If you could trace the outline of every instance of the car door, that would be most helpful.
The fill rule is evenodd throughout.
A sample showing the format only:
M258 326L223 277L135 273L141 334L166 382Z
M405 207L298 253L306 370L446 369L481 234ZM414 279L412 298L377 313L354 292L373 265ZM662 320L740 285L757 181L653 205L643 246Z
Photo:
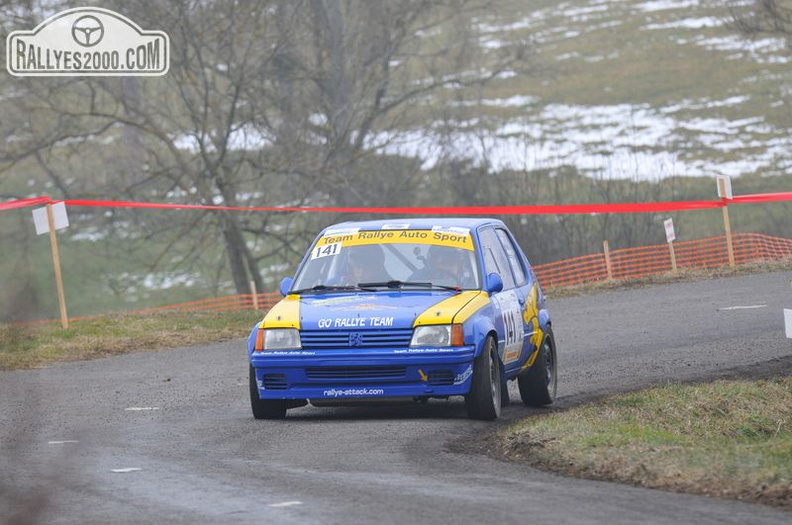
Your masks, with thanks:
M544 297L524 254L512 235L506 229L496 229L499 238L505 249L515 275L515 284L520 290L524 299L522 315L525 338L523 354L519 363L522 369L530 365L526 362L530 356L540 345L544 336L540 322L540 313L544 307Z
M518 363L520 366L541 343L542 334L539 324L539 311L541 299L541 292L534 278L523 254L512 235L503 228L497 227L496 232L505 251L513 272L515 280L515 287L519 290L522 310L521 315L524 337L523 352Z
M524 352L525 334L522 311L525 300L521 290L516 284L515 278L510 262L496 231L491 225L479 230L479 237L484 265L486 274L491 273L498 273L503 281L503 290L492 295L491 299L499 317L496 321L496 326L499 326L499 352L506 371L518 367Z

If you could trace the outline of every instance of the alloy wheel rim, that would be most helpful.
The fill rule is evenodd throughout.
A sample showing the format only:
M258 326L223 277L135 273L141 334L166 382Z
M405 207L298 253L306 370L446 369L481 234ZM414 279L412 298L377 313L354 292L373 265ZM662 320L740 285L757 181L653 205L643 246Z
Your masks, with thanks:
M491 389L491 393L493 404L497 407L500 403L500 388L498 384L498 373L497 368L495 364L495 358L490 351L489 365L490 377Z
M545 353L545 368L547 383L548 387L552 387L553 382L554 378L554 364L553 357L552 348L548 341L545 341L544 349Z

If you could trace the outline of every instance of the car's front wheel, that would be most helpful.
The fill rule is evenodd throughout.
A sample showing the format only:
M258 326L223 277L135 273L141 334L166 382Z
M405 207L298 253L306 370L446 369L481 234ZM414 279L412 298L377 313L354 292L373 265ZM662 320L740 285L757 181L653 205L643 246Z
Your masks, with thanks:
M500 416L502 391L500 362L497 351L497 345L492 337L487 337L480 355L476 359L474 363L473 378L470 392L465 396L465 405L470 418L483 420L493 420Z
M281 400L261 400L259 396L254 366L249 365L249 375L250 397L252 412L255 419L281 419L285 418L287 407L286 402Z
M557 364L555 340L551 329L548 329L538 350L538 354L534 363L527 371L518 376L518 386L523 403L528 406L543 406L552 404L556 397L557 385Z

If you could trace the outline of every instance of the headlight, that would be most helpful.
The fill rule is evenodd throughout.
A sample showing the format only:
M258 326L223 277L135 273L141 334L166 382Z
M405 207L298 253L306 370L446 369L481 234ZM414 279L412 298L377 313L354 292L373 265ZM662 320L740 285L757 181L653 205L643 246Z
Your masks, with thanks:
M452 325L429 325L416 327L414 331L410 346L417 347L425 347L423 346L436 347L463 346L464 342L463 332L461 323Z
M278 329L264 329L264 341L263 350L290 350L301 349L301 342L299 332L297 329L286 328L286 329L276 328Z

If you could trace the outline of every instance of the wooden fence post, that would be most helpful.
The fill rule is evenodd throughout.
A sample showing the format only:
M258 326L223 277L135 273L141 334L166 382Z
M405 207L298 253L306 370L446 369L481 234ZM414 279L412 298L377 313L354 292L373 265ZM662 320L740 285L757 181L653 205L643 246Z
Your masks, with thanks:
M48 203L46 206L49 230L56 283L62 329L68 329L69 325L61 269L59 251L55 229L55 223L52 205Z
M728 204L725 198L727 191L725 178L719 177L717 181L718 184L719 194L724 197L724 206L722 207L724 224L726 238L728 258L730 267L735 267L735 261L732 236L728 208Z
M735 266L735 261L731 228L728 209L728 205L726 205L722 208L723 212L723 216L726 238L728 257L730 266L733 267Z
M606 268L607 274L607 280L612 283L613 280L613 275L610 254L609 248L609 244L607 240L603 240L603 248L605 259Z
M257 290L255 282L255 281L250 280L250 284L252 295L253 305L254 311L259 311L259 306Z
M677 265L674 248L673 245L673 241L669 241L668 244L672 267L672 271L675 272L677 271Z

